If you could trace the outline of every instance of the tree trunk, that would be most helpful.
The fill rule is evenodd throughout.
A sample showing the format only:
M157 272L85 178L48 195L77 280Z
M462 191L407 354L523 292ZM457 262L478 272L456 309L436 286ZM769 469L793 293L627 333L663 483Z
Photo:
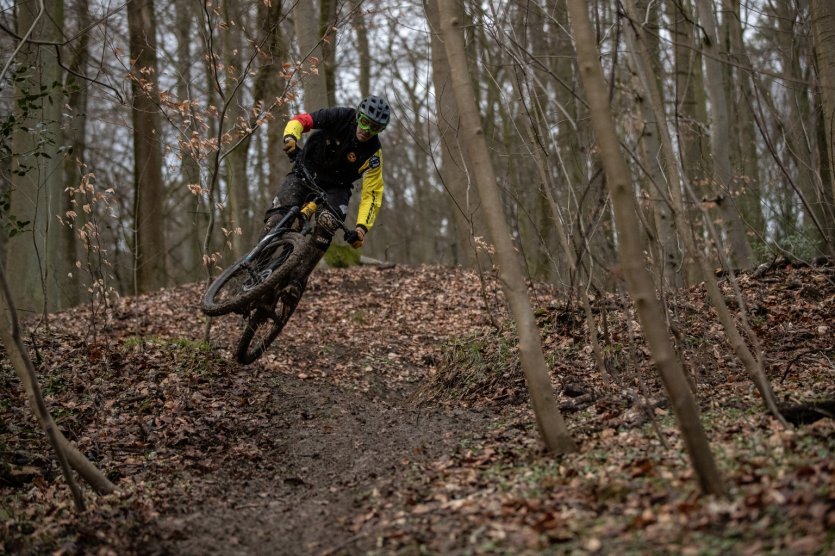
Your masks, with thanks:
M730 63L727 67L728 77L725 84L730 95L734 91L738 91L733 107L733 114L730 119L734 138L731 142L735 165L740 171L740 203L742 215L747 225L755 231L757 243L761 243L766 231L762 205L762 186L757 155L756 131L752 107L753 91L751 76L748 70L744 70ZM724 34L730 47L729 54L731 59L744 65L747 58L740 13L740 0L722 0L725 11L723 22Z
M244 131L234 124L247 120L249 116L243 87L238 87L239 81L248 78L243 73L243 46L240 33L235 30L245 28L242 18L241 3L235 0L225 0L223 4L227 27L223 34L223 54L225 74L225 93L234 97L226 99L229 107L225 120L225 127L235 129L230 133L233 143L241 142L231 151L226 154L224 164L232 226L237 231L231 235L232 249L235 258L240 257L251 248L253 235L256 231L253 220L253 215L247 170L249 155L250 134L244 135Z
M302 60L303 70L306 74L302 81L303 90L304 110L308 112L328 106L328 92L321 43L319 9L321 2L309 1L301 1L296 3L293 13L296 38Z
M640 90L635 98L644 124L641 131L641 143L644 165L648 172L650 182L643 187L653 218L655 239L652 243L659 269L663 277L662 282L676 287L682 285L683 281L679 271L683 259L676 233L673 196L681 196L680 189L672 191L674 187L680 187L678 181L668 175L672 172L679 172L678 165L668 168L663 165L664 159L659 135L665 131L667 126L661 83L663 75L658 57L657 30L657 16L655 22L656 31L644 34L645 41L638 40L634 26L641 25L639 21L631 20L626 23L624 31L625 39L632 57L632 62L641 81L653 80L659 98L654 98ZM640 2L636 7L638 14L656 13L649 10L646 2Z
M699 193L708 196L708 192L704 185L712 171L709 158L710 148L703 131L707 126L707 115L705 89L702 67L702 57L697 46L698 42L694 36L692 0L675 1L666 0L667 18L670 22L669 29L673 41L674 69L674 86L675 128L684 179L695 187L699 187ZM699 272L693 265L691 259L688 267L688 283L696 283ZM695 227L698 222L694 219L695 209L687 213L687 219ZM704 235L703 230L695 230L695 235L698 239Z
M336 106L336 26L339 6L337 0L321 0L319 27L319 36L322 40L321 46L322 54L322 62L321 71L323 71L327 97L327 106Z
M438 0L425 0L424 5L431 33L432 76L435 96L436 123L440 137L440 177L451 200L447 205L454 227L454 242L451 248L455 263L471 268L476 265L477 257L474 239L475 234L474 227L479 205L478 194L471 188L466 170L458 134L460 125L458 108L453 90L449 66L444 46L438 10ZM460 17L462 10L459 5L456 9L456 15Z
M355 9L353 14L352 21L357 40L357 55L359 59L359 83L360 95L364 98L371 94L370 88L371 72L371 55L369 45L368 30L365 21L365 15L362 10L362 2Z
M281 24L287 16L282 11L282 2L260 3L258 19L268 36L265 42L264 50L269 59L259 69L255 93L268 106L277 99L285 100L286 91L284 81L281 77L282 65L289 56ZM268 189L260 192L268 196L265 203L256 205L254 218L255 224L261 226L263 214L271 201L275 185L281 182L290 169L290 162L283 151L283 132L288 116L287 103L282 103L274 110L273 117L267 123L265 132L266 158L269 171L267 175Z
M133 96L132 118L134 129L134 167L135 189L134 210L135 232L135 291L139 293L153 290L165 286L167 279L163 211L162 157L161 153L159 115L153 96L158 94L156 39L156 25L153 0L136 0L128 4L128 19L130 42L130 55L134 63L131 74L131 85Z
M207 211L202 195L193 195L187 187L193 184L201 185L199 161L200 150L184 147L181 151L180 180L177 186L177 193L183 200L178 205L184 208L181 214L173 215L178 226L179 236L174 238L178 246L173 257L181 266L181 273L177 278L179 283L183 281L191 282L200 279L202 267L201 232L206 226L205 215ZM191 70L197 62L191 50L195 28L193 11L185 4L178 2L174 4L177 42L177 70L180 77L177 83L177 96L181 102L192 98L192 79L197 72ZM198 131L199 125L190 107L184 125L187 136Z
M16 120L19 124L14 131L12 141L12 188L10 212L16 220L28 223L23 231L10 239L7 248L7 265L16 268L16 278L11 285L13 297L20 309L28 312L49 311L65 308L71 304L70 289L66 279L75 261L72 231L59 222L58 217L63 218L69 207L63 179L63 156L59 148L63 146L62 115L64 101L61 86L64 77L53 46L26 43L18 56L18 67L31 69L32 77L16 83ZM55 1L44 4L44 13L39 13L37 4L26 3L17 5L18 34L23 35L33 28L31 39L50 42L60 42L63 24L63 2ZM67 248L68 239L73 248Z
M740 268L750 268L754 261L752 250L746 236L746 230L738 210L738 189L734 183L734 175L729 154L729 146L730 138L728 114L728 102L723 84L722 70L715 16L713 10L713 0L696 0L700 22L705 36L701 47L705 54L704 59L707 90L711 106L711 147L713 159L715 181L720 193L718 201L729 245L729 255L733 265Z
M823 127L825 131L825 139L819 149L827 151L821 158L829 163L828 171L820 173L828 177L828 188L832 195L827 195L829 215L835 212L833 204L835 200L835 7L831 0L811 0L812 29L817 65L819 91L821 100ZM831 231L829 235L831 253L835 242L835 231Z
M628 290L634 301L645 337L675 411L690 458L703 492L711 494L724 494L725 490L699 417L699 411L668 335L665 316L656 298L652 280L644 267L643 249L629 172L622 154L611 115L606 87L593 32L588 16L586 3L581 0L567 0L572 27L574 33L580 77L588 102L612 201L619 241L618 246Z
M83 173L86 169L86 141L88 98L88 87L82 83L76 83L76 87L70 91L67 102L71 118L67 126L67 133L71 148L69 155L64 157L64 176L67 188L77 188L81 185ZM85 221L84 212L71 205L72 195L64 194L68 210L74 210L78 215L64 226L69 237L64 236L62 249L66 251L71 266L67 278L66 299L70 305L77 305L81 300L81 283L79 273L74 264L79 255L74 233ZM84 74L89 56L89 33L84 33L79 37L70 60L70 68L74 74ZM87 28L91 20L88 0L79 0L76 6L79 28ZM64 210L61 217L66 219Z
M63 173L65 141L64 128L64 94L57 84L64 82L64 70L60 67L55 45L42 48L44 57L42 61L43 85L54 86L48 102L44 103L43 120L55 140L49 147L45 173L49 202L48 206L47 286L47 310L54 311L74 306L79 300L79 289L75 278L76 244L72 227L61 223L67 212L74 209L67 191ZM58 43L63 41L64 5L62 0L51 0L46 3L50 21L45 25L43 40Z
M557 407L540 341L539 333L527 293L527 287L505 219L494 173L470 81L461 24L454 0L439 0L439 16L452 78L453 88L461 119L462 137L482 201L489 231L495 248L503 289L517 327L521 362L540 432L548 449L556 454L576 451L576 447L566 428L563 418Z

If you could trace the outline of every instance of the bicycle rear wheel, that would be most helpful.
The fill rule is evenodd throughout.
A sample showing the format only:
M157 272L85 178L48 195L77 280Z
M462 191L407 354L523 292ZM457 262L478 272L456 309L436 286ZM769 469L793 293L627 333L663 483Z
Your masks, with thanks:
M245 313L254 302L274 291L284 276L298 263L302 238L297 234L288 232L274 243L269 254L263 253L250 262L241 259L223 271L207 290L201 302L201 311L210 316L217 316L236 311Z
M275 306L270 309L261 307L257 308L253 315L248 319L242 335L237 345L235 357L238 362L245 365L253 362L261 356L281 332L294 311L300 299L302 293L290 290L292 286L284 289L278 296Z

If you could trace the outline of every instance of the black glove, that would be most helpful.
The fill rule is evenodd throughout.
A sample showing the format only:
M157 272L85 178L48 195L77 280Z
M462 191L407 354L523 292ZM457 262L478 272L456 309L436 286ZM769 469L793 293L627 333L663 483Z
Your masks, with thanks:
M350 244L353 248L357 249L362 247L364 240L365 234L365 230L358 226L355 230L351 231L346 231L344 235L344 239L346 243Z

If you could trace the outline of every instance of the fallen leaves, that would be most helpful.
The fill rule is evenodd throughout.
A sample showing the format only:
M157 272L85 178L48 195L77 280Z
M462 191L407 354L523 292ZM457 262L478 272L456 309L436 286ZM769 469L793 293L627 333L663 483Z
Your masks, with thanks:
M262 360L247 369L230 363L228 352L240 331L238 318L217 319L213 328L214 350L202 344L203 321L194 308L203 286L187 286L119 300L100 326L107 331L91 342L83 327L94 318L86 307L52 317L51 332L37 337L44 389L61 429L119 483L119 495L99 498L86 516L75 516L41 432L35 428L17 383L6 364L0 372L0 460L21 477L11 485L0 476L0 533L6 550L61 551L66 542L90 551L129 553L141 546L173 546L196 535L220 534L177 516L203 508L237 508L228 518L237 551L264 532L246 511L279 513L287 525L320 533L321 541L299 540L296 548L315 552L348 551L468 553L538 551L619 553L648 550L686 553L808 553L827 549L827 534L835 525L835 427L829 418L786 431L762 411L754 389L730 353L702 293L695 288L667 300L682 336L676 339L690 368L714 449L733 499L700 498L673 419L644 348L629 349L630 335L639 331L619 300L600 298L593 303L608 369L596 369L583 313L566 307L553 288L537 286L538 317L561 406L570 408L569 424L582 452L556 459L542 453L496 281L459 270L419 267L317 272L288 328ZM831 324L834 320L832 279L808 269L741 279L746 305L757 308L754 318L780 399L800 401L833 394ZM415 384L444 395L412 397ZM422 430L428 417L443 424L435 433ZM424 402L411 414L408 405Z

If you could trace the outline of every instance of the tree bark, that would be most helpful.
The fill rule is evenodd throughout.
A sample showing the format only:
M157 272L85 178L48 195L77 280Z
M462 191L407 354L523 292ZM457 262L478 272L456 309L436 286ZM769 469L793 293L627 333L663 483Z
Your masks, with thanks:
M64 113L65 96L63 90L56 84L64 82L64 71L59 64L57 46L42 47L42 84L54 87L48 102L44 103L43 119L53 137L53 142L49 147L44 176L49 199L47 228L48 232L47 261L47 310L54 311L74 306L79 301L79 291L75 276L76 244L72 226L63 223L66 213L74 208L71 204L63 174L65 153ZM64 6L63 0L51 0L47 3L49 19L44 28L43 40L58 43L63 42Z
M286 17L281 2L259 4L259 19L268 35L264 46L265 54L270 57L258 70L257 83L255 87L257 98L262 99L266 106L278 100L285 100L287 91L281 77L282 65L288 58L288 50L281 25ZM269 188L265 193L269 197L264 204L256 206L254 220L259 226L262 222L262 214L259 210L266 210L272 199L274 185L281 182L290 169L290 162L283 151L283 132L288 116L288 108L286 102L281 102L274 110L273 117L268 121L265 132L266 157L269 170L267 177Z
M159 111L152 95L158 94L156 39L156 24L153 0L136 0L128 3L128 18L131 58L134 62L131 74L131 86L133 95L132 118L133 122L135 195L134 204L135 238L135 291L139 293L153 290L164 286L167 281L163 210L163 200L164 190L162 177L161 133Z
M328 106L328 92L321 43L319 9L322 3L308 0L297 2L293 13L296 36L305 75L302 81L304 110L308 112Z
M177 194L182 200L178 205L189 209L173 215L179 234L173 238L177 249L173 251L173 259L181 266L180 274L174 277L178 284L184 281L195 281L200 279L202 268L201 230L205 230L207 224L205 215L207 211L202 195L194 195L187 187L193 184L201 185L199 159L201 155L199 148L190 147L179 150L181 155L179 176L180 180L177 186ZM177 96L181 102L192 99L192 80L197 73L194 69L198 62L192 52L195 23L193 10L182 2L174 3L177 44L177 70L180 77L177 83ZM190 106L184 120L184 132L187 138L199 131L199 124Z
M454 92L461 119L462 138L472 165L471 169L483 203L488 229L496 249L500 279L517 328L521 361L539 430L548 449L555 454L574 452L576 447L566 428L563 418L558 409L542 351L539 333L527 293L527 287L508 228L503 216L503 209L470 80L461 24L454 0L439 0L439 12L445 48L449 62Z
M231 235L232 251L235 258L240 257L251 248L253 235L263 227L254 225L252 205L247 170L249 159L249 148L251 135L245 133L236 123L248 120L249 113L243 87L238 87L239 81L248 78L243 74L244 66L244 54L241 34L234 31L245 28L241 3L236 0L224 0L223 7L227 26L223 34L223 54L225 74L225 93L234 98L227 98L228 109L225 126L234 130L229 133L232 142L242 141L235 148L226 154L224 161L226 182L232 226L238 230Z
M612 201L619 241L620 258L629 292L634 301L644 334L679 422L686 447L703 492L711 494L724 494L725 490L699 417L699 411L671 342L665 324L666 320L655 294L652 280L644 267L643 249L629 172L622 154L611 115L606 87L593 32L588 16L586 3L581 0L568 0L567 4L574 33L580 77L588 102Z
M679 171L677 164L671 168L664 167L666 160L662 155L661 140L658 136L666 131L667 124L661 85L662 75L658 58L658 44L651 32L644 35L644 42L637 39L635 27L639 22L633 20L626 23L624 33L634 67L640 81L653 80L655 95L644 94L644 87L636 94L636 102L644 124L641 130L641 143L644 167L648 170L650 183L643 187L653 217L655 238L652 242L653 251L663 278L662 282L677 287L684 282L679 271L683 260L688 261L681 253L674 223L674 196L681 197L681 191L671 189L680 187L680 182L668 174ZM636 6L638 13L645 14L650 13L645 1Z
M720 193L718 202L729 244L729 253L732 263L741 268L750 268L754 261L752 250L746 236L746 230L738 210L738 189L734 183L734 176L729 153L730 134L729 129L728 102L723 85L722 71L714 11L713 0L696 0L698 12L704 35L702 50L706 53L704 57L706 85L711 106L710 115L711 147L714 169L714 178Z
M66 188L77 188L81 185L83 172L87 169L86 162L86 143L88 96L89 88L83 83L75 82L75 88L71 90L67 101L71 118L67 126L67 136L71 146L71 152L63 159ZM66 231L62 243L68 257L69 271L72 275L67 277L67 300L70 305L77 305L82 299L79 273L74 264L80 253L73 233L87 220L84 213L71 204L72 196L65 193L66 209L60 216L68 222L64 227ZM84 33L79 38L73 50L69 68L76 74L84 74L89 56L89 33ZM88 0L78 0L76 7L79 28L85 29L90 23L91 19ZM67 210L74 210L78 215L73 219L69 219L65 216Z
M828 185L831 195L828 199L830 215L835 209L832 204L835 199L835 7L831 0L811 0L812 27L818 76L818 87L820 95L822 111L821 116L825 133L824 141L820 148L827 153L821 158L828 161L829 165L828 172L820 172L828 177ZM830 241L835 234L833 230L830 234ZM834 248L830 244L830 251Z
M326 90L327 102L328 106L336 106L336 26L339 4L338 0L320 0L319 36L321 40L322 61L321 70L323 72Z
M360 95L364 98L371 94L370 88L371 72L371 55L369 46L368 31L365 21L365 15L362 10L362 2L354 10L352 21L357 40L357 53L359 64L359 83Z
M763 190L757 156L756 130L751 102L754 95L750 72L730 63L727 67L727 78L725 83L730 97L736 100L731 104L733 113L730 119L734 138L731 142L735 165L740 171L740 202L742 215L748 226L754 230L758 243L765 235L765 223L762 208L762 196ZM722 0L725 12L722 24L729 48L729 58L744 65L747 58L740 13L740 0ZM738 95L733 95L733 91L738 91Z
M710 146L702 130L707 128L707 105L702 65L702 58L694 32L692 0L675 1L667 0L665 4L670 34L673 40L674 96L673 100L676 138L681 160L683 178L705 196L710 193L704 185L712 171L710 161ZM691 260L688 269L688 283L695 283L698 279L698 270L693 265ZM695 210L689 210L686 218L694 226L699 225L693 217ZM694 230L697 238L704 235L702 230Z
M15 118L18 123L12 136L12 187L10 213L17 220L28 224L10 239L7 248L7 264L15 267L17 278L10 286L15 300L21 310L29 312L50 311L67 307L72 303L66 278L74 263L72 231L61 224L57 217L64 217L69 203L63 179L63 156L59 148L63 146L62 113L65 100L60 85L63 81L63 71L59 65L55 46L30 43L23 44L17 59L17 66L30 69L31 76L15 84ZM60 42L63 23L63 2L48 1L41 12L37 3L17 4L17 23L20 36L32 29L31 39L49 42ZM73 250L67 247L68 238Z
M471 188L466 170L458 134L460 122L460 116L453 91L452 80L441 33L441 25L438 10L438 0L425 0L424 6L431 31L432 77L435 95L436 123L440 137L440 161L439 174L451 201L447 204L454 227L454 243L451 248L455 263L471 268L476 266L477 258L474 238L475 234L474 225L480 204L477 192ZM460 15L462 11L459 5L455 14Z

